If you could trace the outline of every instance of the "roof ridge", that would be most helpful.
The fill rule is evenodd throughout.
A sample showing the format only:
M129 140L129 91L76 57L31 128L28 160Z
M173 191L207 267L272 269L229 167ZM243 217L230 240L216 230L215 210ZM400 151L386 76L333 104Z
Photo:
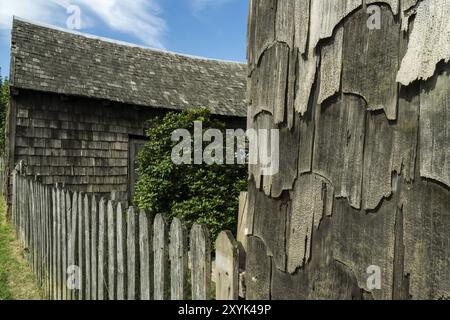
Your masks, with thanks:
M168 54L172 55L177 56L199 60L232 64L244 66L247 64L243 62L204 57L193 55L175 52L157 48L150 47L129 42L114 39L95 35L78 31L63 28L63 27L54 26L49 24L34 21L16 16L13 16L13 24L15 20L22 22L31 24L37 26L54 30L66 33L84 37L89 39L98 40L118 45L130 47L139 48L145 50Z

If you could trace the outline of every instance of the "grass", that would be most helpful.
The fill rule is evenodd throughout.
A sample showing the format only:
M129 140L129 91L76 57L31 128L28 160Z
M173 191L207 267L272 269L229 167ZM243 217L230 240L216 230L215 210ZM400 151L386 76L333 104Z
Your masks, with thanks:
M6 208L4 199L0 196L0 300L41 300L41 295L35 277L23 256L23 251L18 243L15 239L13 229L6 219Z

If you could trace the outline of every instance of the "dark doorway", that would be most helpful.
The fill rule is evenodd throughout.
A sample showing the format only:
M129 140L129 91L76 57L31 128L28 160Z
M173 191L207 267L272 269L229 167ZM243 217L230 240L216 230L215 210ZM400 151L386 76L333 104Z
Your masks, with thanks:
M129 161L128 168L128 189L129 203L133 205L133 201L135 192L135 185L138 179L138 175L137 170L138 167L137 162L137 158L140 151L148 141L148 138L142 137L129 137Z

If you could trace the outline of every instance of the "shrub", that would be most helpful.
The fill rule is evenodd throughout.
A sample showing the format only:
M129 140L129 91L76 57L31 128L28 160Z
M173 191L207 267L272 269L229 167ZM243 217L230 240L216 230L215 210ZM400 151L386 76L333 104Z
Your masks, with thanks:
M205 108L180 112L170 112L162 119L155 119L150 121L150 128L147 132L149 141L138 155L138 179L134 201L136 206L142 209L146 209L153 214L161 213L170 219L174 217L181 217L187 222L188 226L195 222L207 225L213 238L222 230L236 230L236 226L238 210L238 200L240 192L246 189L247 181L247 168L243 165L205 165L177 165L173 163L171 158L172 148L179 143L171 140L172 132L177 129L187 129L193 138L194 121L202 121L204 131L211 127L225 132L225 124L215 119Z

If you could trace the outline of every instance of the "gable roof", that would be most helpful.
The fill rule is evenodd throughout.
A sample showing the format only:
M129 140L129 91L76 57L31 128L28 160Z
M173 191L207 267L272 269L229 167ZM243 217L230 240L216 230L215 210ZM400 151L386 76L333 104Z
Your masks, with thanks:
M213 114L246 117L246 65L240 63L220 61L183 55L146 48L139 46L63 30L14 18L13 22L10 83L12 87L69 95L101 99L135 105L182 110L194 107L207 107Z

